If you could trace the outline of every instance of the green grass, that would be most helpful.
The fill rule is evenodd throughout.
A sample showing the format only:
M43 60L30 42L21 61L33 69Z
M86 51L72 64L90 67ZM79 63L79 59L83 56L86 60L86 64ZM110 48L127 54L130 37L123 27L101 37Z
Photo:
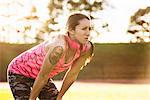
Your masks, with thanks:
M150 94L149 96L150 90L150 84L120 84L102 83L95 83L75 82L71 87L66 93L63 99L64 100L150 100ZM10 90L7 83L0 83L0 98L2 98L4 100L13 100L13 98ZM61 86L61 82L55 82L59 90ZM2 87L3 85L3 89Z
M1 87L0 88L0 98L4 100L13 100L13 97L10 90L8 89L10 88L4 89Z

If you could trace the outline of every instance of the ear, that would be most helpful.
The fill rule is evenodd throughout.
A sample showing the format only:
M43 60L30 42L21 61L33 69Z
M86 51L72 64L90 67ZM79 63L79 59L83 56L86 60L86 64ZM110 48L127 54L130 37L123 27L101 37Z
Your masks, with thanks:
M72 35L76 32L73 30L69 30L69 34Z

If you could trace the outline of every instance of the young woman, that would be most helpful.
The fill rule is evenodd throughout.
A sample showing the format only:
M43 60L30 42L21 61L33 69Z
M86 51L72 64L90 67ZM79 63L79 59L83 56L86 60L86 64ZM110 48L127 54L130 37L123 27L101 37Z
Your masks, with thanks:
M85 66L91 59L93 55L93 47L92 43L88 40L90 33L90 19L86 16L83 14L79 13L75 13L69 16L69 17L66 25L67 29L66 35L59 35L54 38L49 39L49 41L46 41L24 52L12 60L8 67L8 81L15 100L34 100L38 97L41 100L62 100L62 98L65 93L77 78L78 75L83 66ZM59 73L64 71L66 70L68 69L64 77L62 86L60 90L59 92L52 80L53 77Z

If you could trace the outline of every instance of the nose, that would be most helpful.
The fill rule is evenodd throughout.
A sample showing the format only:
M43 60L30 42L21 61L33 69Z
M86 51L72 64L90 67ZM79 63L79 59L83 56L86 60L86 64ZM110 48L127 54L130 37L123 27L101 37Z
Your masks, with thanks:
M87 31L86 36L89 36L90 34L90 32L88 32Z
M86 35L89 36L90 34L90 30L88 28L86 31Z

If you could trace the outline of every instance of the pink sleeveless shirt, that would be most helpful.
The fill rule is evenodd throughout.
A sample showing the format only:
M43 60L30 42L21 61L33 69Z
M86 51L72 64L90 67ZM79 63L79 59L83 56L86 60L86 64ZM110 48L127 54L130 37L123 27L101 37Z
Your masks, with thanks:
M44 42L28 50L21 54L17 57L12 60L8 67L8 71L10 71L10 72L26 76L27 77L36 78L40 70L43 63L44 58L46 54L45 47L46 42ZM58 62L51 72L50 71L49 78L51 78L59 73L64 71L70 67L71 67L73 63L76 59L80 57L80 53L81 51L84 52L88 50L89 49L87 45L83 45L82 48L83 49L79 49L81 48L79 44L75 41L71 40L68 36L65 36L65 40L67 41L69 48L76 49L76 52L74 58L69 63L65 64L64 58L65 60L65 52Z

